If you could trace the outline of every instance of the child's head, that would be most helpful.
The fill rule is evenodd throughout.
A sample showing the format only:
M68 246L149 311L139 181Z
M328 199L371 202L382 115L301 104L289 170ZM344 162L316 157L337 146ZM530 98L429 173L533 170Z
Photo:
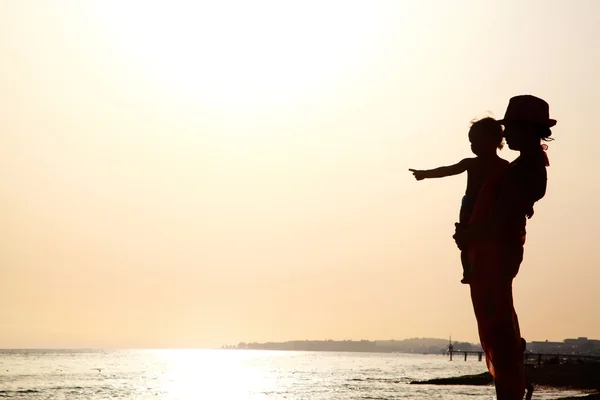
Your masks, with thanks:
M490 117L486 117L477 121L473 122L469 131L469 139L471 143L471 148L474 154L478 156L484 155L495 154L496 149L502 149L503 145L503 132L501 124L495 119Z

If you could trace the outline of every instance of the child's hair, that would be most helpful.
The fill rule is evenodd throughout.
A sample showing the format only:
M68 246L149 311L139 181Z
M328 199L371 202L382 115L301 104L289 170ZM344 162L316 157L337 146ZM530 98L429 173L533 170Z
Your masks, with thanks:
M486 117L479 120L475 120L471 121L471 125L469 133L470 138L476 132L484 135L496 143L497 148L501 150L504 144L503 141L503 129L501 124L495 119L491 117Z

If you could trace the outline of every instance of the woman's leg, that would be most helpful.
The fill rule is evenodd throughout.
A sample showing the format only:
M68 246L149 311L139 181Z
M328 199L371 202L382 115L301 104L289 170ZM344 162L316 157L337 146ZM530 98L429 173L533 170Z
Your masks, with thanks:
M521 338L517 316L514 310L512 298L512 279L503 283L497 280L487 281L482 284L471 284L471 293L474 309L477 319L481 343L486 355L486 361L489 371L494 377L497 390L498 400L522 400L525 392L525 378Z

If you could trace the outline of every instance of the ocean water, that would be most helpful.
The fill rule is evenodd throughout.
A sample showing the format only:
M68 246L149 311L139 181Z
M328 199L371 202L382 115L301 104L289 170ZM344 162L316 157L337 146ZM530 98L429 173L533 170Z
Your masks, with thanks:
M494 387L409 385L409 381L485 372L485 364L475 360L450 360L442 355L423 355L356 353L255 351L250 350L0 350L0 399L57 399L81 400L112 399L152 399L187 400L191 399L262 400L286 399L291 400L343 400L440 399L465 400L494 398ZM552 399L579 393L537 388L534 399Z

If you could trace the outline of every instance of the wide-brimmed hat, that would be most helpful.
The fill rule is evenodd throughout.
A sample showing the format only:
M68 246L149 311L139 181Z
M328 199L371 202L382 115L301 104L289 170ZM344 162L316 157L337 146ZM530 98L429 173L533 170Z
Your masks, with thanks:
M532 95L519 95L511 98L508 105L504 118L498 121L505 126L507 123L524 122L528 122L546 126L549 127L556 125L557 121L549 118L549 106L547 102L539 98Z

